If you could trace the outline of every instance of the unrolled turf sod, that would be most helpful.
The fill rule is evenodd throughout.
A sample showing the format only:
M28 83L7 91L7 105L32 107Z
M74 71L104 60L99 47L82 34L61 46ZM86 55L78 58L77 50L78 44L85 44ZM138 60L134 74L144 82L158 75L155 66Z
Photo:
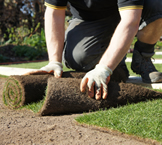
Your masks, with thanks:
M81 79L73 78L68 78L64 79L64 78L57 79L52 77L48 79L47 93L46 96L43 107L41 109L38 114L41 115L60 114L86 112L92 110L98 110L101 108L106 108L115 107L129 103L137 103L143 101L160 98L162 98L162 93L157 92L137 85L129 83L125 83L111 82L108 85L108 95L107 99L96 100L93 98L89 98L87 92L83 93L80 92L80 85Z

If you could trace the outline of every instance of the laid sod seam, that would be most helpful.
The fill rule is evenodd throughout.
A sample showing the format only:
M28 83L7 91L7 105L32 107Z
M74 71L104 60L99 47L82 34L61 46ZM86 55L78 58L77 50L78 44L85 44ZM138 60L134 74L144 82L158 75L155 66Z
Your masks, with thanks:
M82 116L77 117L75 120L80 123L83 124L93 125L96 126L103 127L111 129L120 131L120 132L132 135L135 135L144 138L149 138L155 140L156 140L162 143L162 98L158 100L150 101L146 102L142 102L135 104L130 104L123 107L113 108L103 111L104 110L98 111L93 113L85 114Z

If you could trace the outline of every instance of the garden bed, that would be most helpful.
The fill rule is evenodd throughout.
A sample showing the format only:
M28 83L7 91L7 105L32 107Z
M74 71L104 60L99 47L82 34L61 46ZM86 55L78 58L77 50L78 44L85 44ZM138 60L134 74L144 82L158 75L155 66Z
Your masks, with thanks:
M47 52L41 52L36 50L35 48L31 47L25 45L25 46L6 45L5 46L1 46L0 49L0 65L15 64L22 63L37 62L44 61L48 60L48 57Z

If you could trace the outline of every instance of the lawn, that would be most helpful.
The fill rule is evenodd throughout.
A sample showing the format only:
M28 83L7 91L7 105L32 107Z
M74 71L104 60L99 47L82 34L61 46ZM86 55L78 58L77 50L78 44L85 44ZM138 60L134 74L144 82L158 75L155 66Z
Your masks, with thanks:
M162 99L150 101L145 102L141 102L137 104L127 104L127 105L123 107L111 108L103 111L103 110L95 112L84 114L76 118L76 119L79 123L93 125L103 127L105 127L109 129L117 130L123 133L134 135L144 138L148 138L156 140L162 143ZM45 62L33 63L16 64L12 65L7 65L7 67L12 67L27 68L38 69L44 66L49 63L46 60ZM42 101L35 103L23 106L22 108L26 108L31 110L36 113L41 108L44 101L43 99ZM127 66L131 75L136 75L130 68L131 62L126 62ZM162 72L162 69L161 64L155 64L156 68L160 71ZM67 67L63 67L64 71L68 71ZM161 91L162 93L162 90L157 90Z
M110 129L117 130L123 133L134 135L144 138L148 138L156 140L162 143L162 99L158 100L157 100L145 102L141 102L137 104L133 104L127 105L123 107L113 108L107 110L103 110L92 113L84 114L83 115L76 118L76 121L82 124L94 125L95 126L104 127Z
M19 64L7 65L0 65L1 66L6 67L10 67L23 68L38 69L48 64L48 61L42 61L44 62L40 62L26 63ZM131 70L131 62L126 62L127 67L131 76L140 76L136 74ZM162 69L161 64L155 64L156 68L158 71L162 72ZM63 69L64 71L68 71L72 69L69 69L64 66ZM131 55L133 54L128 54L128 57ZM162 55L160 55L161 56L162 58Z
M39 62L25 63L18 64L6 65L0 65L0 66L5 67L9 67L22 68L36 69L39 69L44 66L48 64L48 61L42 61L44 62ZM63 66L63 70L65 71L72 70L67 68L68 67Z

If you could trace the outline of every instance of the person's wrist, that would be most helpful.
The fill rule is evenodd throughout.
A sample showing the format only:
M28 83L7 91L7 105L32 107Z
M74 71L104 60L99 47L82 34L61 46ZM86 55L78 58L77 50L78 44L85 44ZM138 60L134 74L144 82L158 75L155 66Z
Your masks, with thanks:
M50 65L57 65L61 67L62 69L63 67L63 66L61 62L56 61L52 60L54 61L50 61L49 64Z
M113 74L113 72L108 66L101 64L97 64L96 67L98 69L102 69L106 71L111 75Z

